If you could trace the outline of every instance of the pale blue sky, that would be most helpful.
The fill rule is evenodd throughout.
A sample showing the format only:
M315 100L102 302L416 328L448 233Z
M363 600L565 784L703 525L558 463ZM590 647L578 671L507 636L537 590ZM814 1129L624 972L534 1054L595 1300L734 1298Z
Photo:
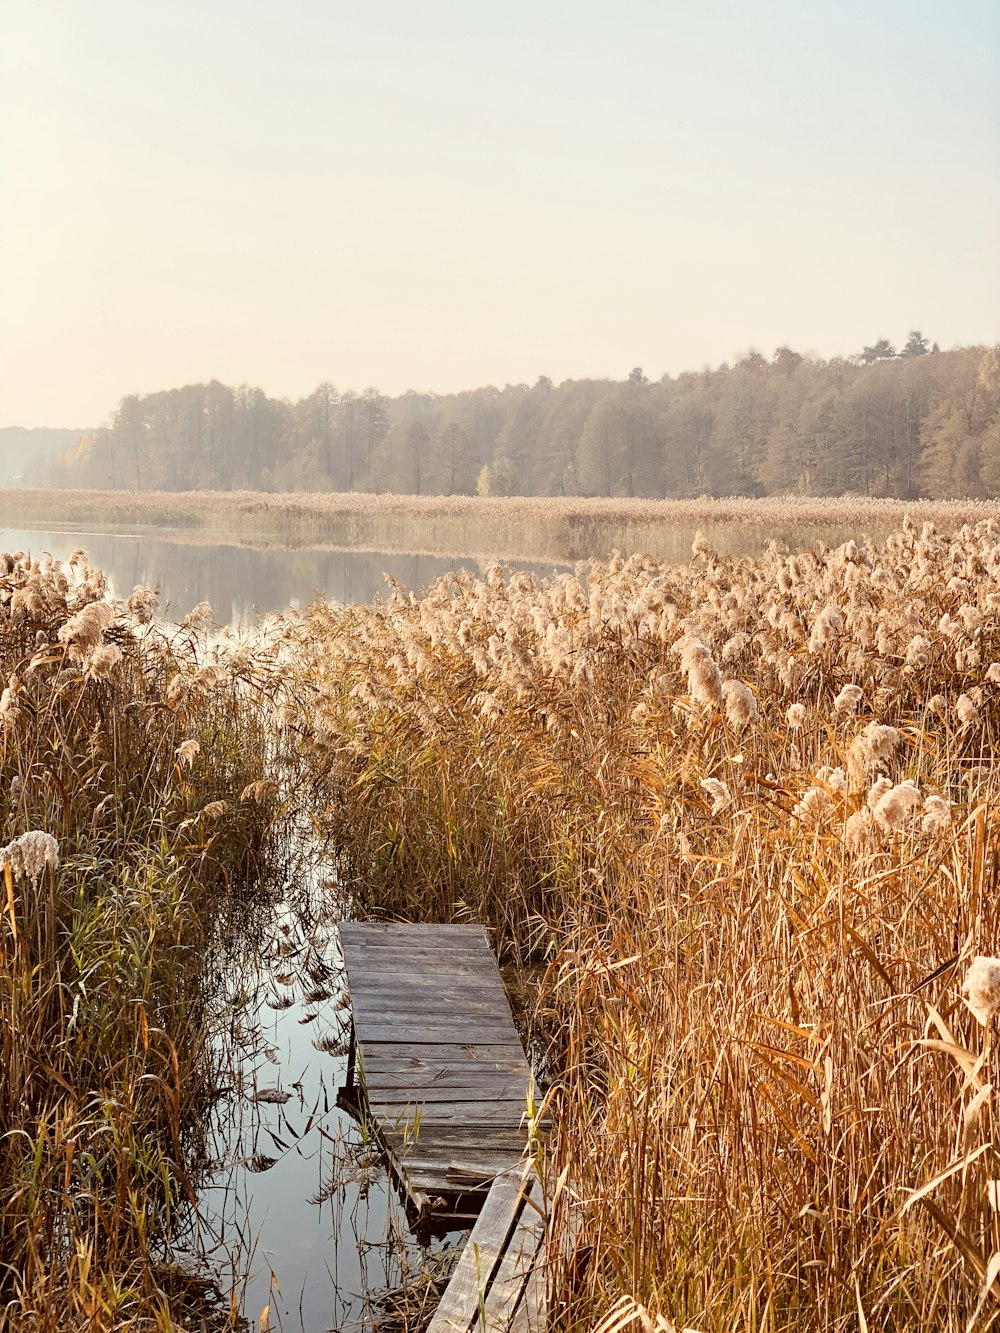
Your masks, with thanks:
M825 356L850 353L881 334L899 342L916 325L943 346L1000 339L1000 6L992 0L848 0L613 4L252 0L0 0L0 424L86 425L103 419L123 395L214 377L297 398L328 377L339 387L449 390L549 377L623 376L638 363L651 377L732 359L753 346L769 354L780 343Z

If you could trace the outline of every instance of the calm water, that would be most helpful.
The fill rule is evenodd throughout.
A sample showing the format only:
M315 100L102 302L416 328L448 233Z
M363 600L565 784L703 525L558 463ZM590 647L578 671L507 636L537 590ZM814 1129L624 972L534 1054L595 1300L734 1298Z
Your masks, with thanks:
M370 1299L420 1270L438 1268L461 1238L451 1237L421 1248L409 1233L404 1213L379 1156L364 1139L356 1122L336 1105L337 1090L345 1083L348 1017L338 936L336 894L306 850L273 903L232 922L212 961L225 980L218 997L218 1046L231 1094L219 1101L211 1132L217 1161L200 1193L203 1252L219 1242L217 1271L220 1288L243 1286L242 1311L255 1331L266 1307L274 1330L315 1333L358 1326L370 1310Z
M290 605L308 606L318 591L332 601L368 603L389 593L383 575L387 571L408 589L419 591L444 574L463 567L481 573L483 568L475 558L430 556L419 554L246 547L229 544L192 543L182 534L163 530L117 531L83 528L68 530L19 529L0 527L0 551L26 550L36 555L46 551L59 559L67 559L76 547L86 547L94 563L109 576L115 596L126 596L137 583L160 590L161 612L167 619L179 619L198 602L209 601L219 625L246 620L256 612L276 612ZM527 569L541 576L549 574L558 566L504 561L510 567Z

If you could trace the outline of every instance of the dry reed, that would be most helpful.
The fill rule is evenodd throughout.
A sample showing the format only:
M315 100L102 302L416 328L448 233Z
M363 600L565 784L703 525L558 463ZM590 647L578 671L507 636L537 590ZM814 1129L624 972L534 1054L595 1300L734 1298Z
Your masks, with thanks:
M554 1126L547 1167L557 1188L556 1239L577 1236L571 1260L554 1264L551 1308L558 1327L718 1329L985 1328L1000 1312L993 1019L980 1028L959 992L974 957L1000 954L995 754L1000 643L1000 527L993 516L944 534L907 516L884 541L790 551L774 542L755 560L718 556L703 538L691 563L671 566L637 555L538 583L527 575L447 576L418 598L397 587L382 607L316 608L286 628L301 703L288 722L302 738L350 904L372 914L489 921L504 958L544 969L533 1040L545 1044ZM982 1012L984 978L971 986Z
M169 635L151 619L152 595L138 588L126 604L109 601L103 576L80 550L65 562L13 553L0 556L0 843L0 1142L0 1328L44 1333L69 1330L233 1328L239 1323L227 1300L212 1304L206 1281L174 1260L179 1248L193 1243L195 1192L204 1157L203 1113L214 1095L206 1016L205 943L225 909L227 887L236 898L253 889L268 843L274 801L239 803L238 792L263 776L268 751L246 746L268 664L255 659L234 671L234 648L199 624ZM226 808L210 822L203 808L213 802Z

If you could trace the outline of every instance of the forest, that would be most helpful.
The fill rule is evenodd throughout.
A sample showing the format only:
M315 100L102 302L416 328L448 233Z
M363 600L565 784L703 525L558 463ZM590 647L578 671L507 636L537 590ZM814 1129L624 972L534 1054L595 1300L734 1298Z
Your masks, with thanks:
M213 382L123 398L104 426L89 431L51 466L48 479L55 486L138 491L177 490L355 491L404 494L647 497L849 495L901 498L992 497L1000 494L1000 346L939 350L915 330L899 352L884 338L854 356L821 361L781 346L769 359L754 351L734 365L649 380L638 366L622 381L587 379L487 387L446 395L409 391L393 399L374 389L341 391L327 381L299 402L272 398L259 388Z

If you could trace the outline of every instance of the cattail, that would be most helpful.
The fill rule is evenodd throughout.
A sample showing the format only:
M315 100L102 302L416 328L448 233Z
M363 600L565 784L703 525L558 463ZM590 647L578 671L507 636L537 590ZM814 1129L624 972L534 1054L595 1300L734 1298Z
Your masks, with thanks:
M278 788L277 783L271 780L263 779L247 784L240 793L239 801L251 801L262 804L277 797Z
M990 664L985 677L986 681L995 684L1000 682L1000 663L995 662Z
M863 807L847 818L844 829L844 842L848 849L854 851L859 851L871 843L874 831L874 821L870 809Z
M885 765L893 756L900 742L900 735L893 727L872 722L865 729L852 743L849 753L849 757L852 767L863 772L871 771Z
M930 697L926 704L927 711L939 716L944 716L947 711L947 701L944 695L937 693Z
M482 691L473 696L472 703L478 710L481 717L486 720L495 720L503 716L504 710L503 706L494 694L488 691Z
M689 693L693 702L707 707L719 705L722 700L722 687L721 676L707 646L693 635L688 634L674 648L679 652L682 669L687 676Z
M191 687L202 693L208 693L223 688L231 682L231 676L228 669L220 665L211 663L198 668L191 679Z
M211 605L206 601L202 601L192 608L183 619L182 626L189 628L202 628L210 626L213 620L213 613Z
M190 686L190 678L185 676L178 672L170 679L165 692L165 701L169 707L174 708L186 699Z
M710 546L701 530L697 529L692 544L692 554L693 558L703 558L708 559L715 555L714 549Z
M846 792L848 785L847 777L842 767L821 766L817 771L816 776L817 780L825 785L836 794Z
M152 621L155 616L158 604L156 596L151 590L141 585L136 585L127 599L126 606L131 617L141 624L146 624Z
M911 638L906 651L906 664L912 667L919 668L927 666L930 661L930 644L928 639L919 633Z
M813 624L809 638L808 649L811 654L816 654L832 644L843 629L843 623L841 615L836 607L829 605L819 613Z
M806 707L800 703L794 703L787 708L786 719L790 728L794 729L798 729L802 727L806 719L807 713Z
M0 729L6 732L12 732L16 730L21 716L21 710L17 700L18 688L17 678L12 676L9 683L0 694Z
M756 699L752 691L740 681L730 680L723 683L722 689L727 719L732 726L740 729L758 720L759 712Z
M982 1026L987 1026L1000 1009L1000 959L982 956L976 956L972 961L962 986L962 996L973 1015Z
M882 775L873 783L868 792L866 799L866 804L869 809L873 810L880 800L892 789L893 785L892 780Z
M115 644L102 644L97 647L90 656L87 666L87 674L93 679L105 680L109 679L113 669L122 659L121 649Z
M939 796L932 796L926 798L924 805L924 813L921 823L921 829L924 834L933 838L944 836L950 829L952 825L951 805L947 800Z
M863 698L863 690L855 684L846 684L842 688L834 701L834 709L839 713L851 713L855 711Z
M724 663L729 662L739 656L750 642L750 635L743 631L739 631L728 639L723 646L720 656Z
M961 627L959 623L955 621L946 613L939 619L938 630L946 637L952 638L961 632Z
M717 814L732 804L732 796L727 784L718 779L712 778L702 779L700 785L712 799L711 815Z
M59 848L57 840L45 831L34 830L25 833L0 850L0 869L9 868L13 879L29 880L34 887L47 867L56 870L59 865Z
M834 807L829 793L821 787L811 787L804 794L801 799L792 810L792 815L803 825L809 827L817 827Z
M955 711L960 724L964 726L971 726L978 722L980 717L979 711L969 694L963 693L958 696L955 706Z
M115 618L111 606L104 602L90 602L58 628L57 639L66 645L70 659L82 663L89 659L100 644L104 630L108 629Z
M922 803L922 795L910 779L892 787L880 797L874 807L874 817L879 826L886 832L899 832Z
M178 763L189 768L193 766L194 761L200 751L200 743L195 739L186 739L176 748L175 753Z

